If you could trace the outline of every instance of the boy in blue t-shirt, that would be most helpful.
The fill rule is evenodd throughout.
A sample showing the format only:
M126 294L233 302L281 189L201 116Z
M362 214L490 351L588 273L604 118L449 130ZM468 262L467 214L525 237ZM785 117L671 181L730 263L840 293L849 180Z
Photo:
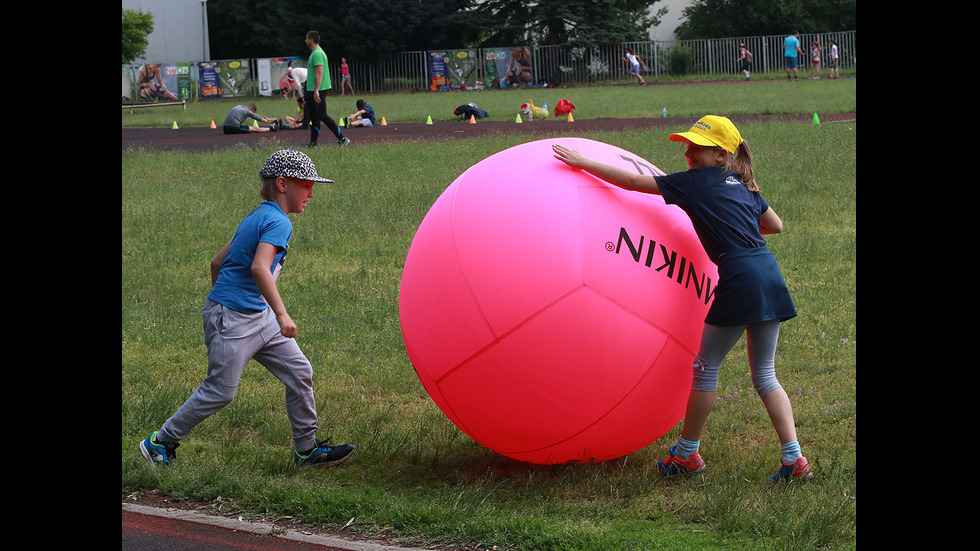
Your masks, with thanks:
M139 444L140 453L152 464L169 464L175 457L175 450L194 427L232 401L245 366L253 358L285 384L287 408L295 445L294 462L296 466L331 466L345 462L356 449L350 444L334 446L314 438L318 427L312 383L312 366L295 341L297 327L287 312L275 283L285 260L292 235L292 225L287 214L302 213L313 194L313 182L334 182L317 175L315 166L306 154L291 150L280 150L269 157L260 171L263 201L243 219L233 236L211 261L212 288L202 312L206 345L208 349L208 374L192 395L162 426Z

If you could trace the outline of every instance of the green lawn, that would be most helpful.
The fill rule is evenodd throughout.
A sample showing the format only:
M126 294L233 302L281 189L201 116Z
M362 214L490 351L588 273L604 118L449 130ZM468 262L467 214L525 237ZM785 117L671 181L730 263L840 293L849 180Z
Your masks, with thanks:
M153 468L144 461L135 447L193 392L206 370L200 311L210 286L208 263L259 199L257 170L273 149L241 147L207 154L137 151L122 154L122 207L121 492L157 490L176 500L200 501L247 518L296 517L314 526L340 526L354 519L348 530L366 537L386 537L403 544L470 544L502 550L797 549L854 549L856 541L856 122L814 125L809 123L745 123L738 128L751 144L763 195L784 220L785 232L768 238L801 314L782 326L776 372L793 401L800 440L817 476L811 482L772 486L768 479L778 465L778 444L761 401L751 388L743 338L723 367L717 402L701 444L708 472L683 480L661 479L655 468L679 434L679 425L649 446L616 461L584 465L535 466L510 460L473 442L446 419L425 392L406 356L398 320L398 292L402 266L417 226L442 190L469 166L526 138L499 136L433 144L406 143L309 150L320 172L338 183L318 185L305 213L292 216L295 237L278 287L300 330L297 340L313 364L322 436L356 444L359 450L345 466L327 470L294 470L281 385L257 363L246 369L235 402L201 424L181 446L174 466ZM670 115L857 112L855 79L634 87L626 86L522 91L377 95L367 98L390 120L450 120L453 107L472 100L500 120L511 120L523 101L553 104L563 97L576 103L575 117L650 116L666 105ZM687 169L676 145L665 138L677 128L582 135L631 150L669 172ZM220 123L231 102L222 101L123 112L123 125L169 126L177 116L180 126ZM259 112L286 115L286 100L259 100ZM338 115L350 98L330 97L329 112Z

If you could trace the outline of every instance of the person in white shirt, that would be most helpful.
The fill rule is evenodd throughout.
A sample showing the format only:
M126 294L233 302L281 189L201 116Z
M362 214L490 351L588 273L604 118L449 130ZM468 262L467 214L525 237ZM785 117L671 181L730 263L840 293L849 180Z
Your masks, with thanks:
M640 74L640 66L645 65L640 57L632 53L631 48L626 48L626 56L622 58L624 61L628 61L630 63L631 67L628 73L637 77L639 80L640 85L645 85L646 83Z
M828 39L828 44L830 44L830 58L829 62L830 70L830 78L834 79L839 78L838 67L838 47L835 40L831 39Z

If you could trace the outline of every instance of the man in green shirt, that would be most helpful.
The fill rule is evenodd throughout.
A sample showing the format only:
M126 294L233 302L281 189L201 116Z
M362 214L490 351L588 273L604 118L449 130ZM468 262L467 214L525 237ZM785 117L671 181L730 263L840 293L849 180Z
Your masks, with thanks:
M318 31L308 31L304 41L311 51L307 67L308 71L305 94L305 116L310 126L310 147L316 146L320 131L320 124L321 120L336 136L338 145L345 146L349 144L350 140L344 136L334 120L327 115L325 100L326 93L332 86L328 68L327 56L319 45L320 35Z

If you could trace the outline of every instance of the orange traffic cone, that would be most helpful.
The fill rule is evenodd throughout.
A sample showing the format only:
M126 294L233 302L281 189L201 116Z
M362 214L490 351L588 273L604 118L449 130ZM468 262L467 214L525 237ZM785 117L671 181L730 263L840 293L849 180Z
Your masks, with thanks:
M574 120L571 112L569 112L567 120L567 122L574 122Z
M210 126L211 129L216 129L216 126L214 120L212 120Z
M471 114L470 120L470 124L476 124L475 117L475 115Z
M386 126L387 124L385 117L382 117L381 126Z

